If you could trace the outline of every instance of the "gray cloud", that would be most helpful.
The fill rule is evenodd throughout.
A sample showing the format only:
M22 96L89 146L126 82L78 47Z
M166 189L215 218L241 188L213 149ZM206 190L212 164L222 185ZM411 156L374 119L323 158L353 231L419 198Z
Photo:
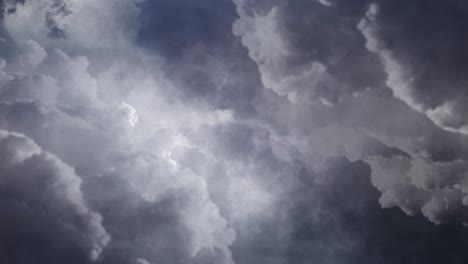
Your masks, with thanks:
M402 5L403 1L262 1L250 0L193 2L184 0L168 1L111 0L1 2L0 50L0 150L2 175L0 183L0 212L8 221L0 226L9 235L0 239L0 260L15 263L60 263L69 258L78 263L146 264L167 263L372 263L466 263L466 231L460 223L466 224L466 136L463 131L463 92L455 87L446 93L441 84L462 87L463 77L453 69L463 68L462 58L457 59L462 25L446 32L447 42L428 40L421 52L416 47L426 42L421 32L432 31L422 22L434 16L439 31L449 24L462 24L464 15L455 10L458 4L432 1ZM453 47L447 59L427 58L426 54L442 54ZM437 12L438 7L455 16L449 19ZM424 6L419 17L412 16L417 8ZM27 231L23 234L13 224Z
M2 161L0 168L2 172L1 183L1 204L2 223L1 256L4 261L14 263L21 262L32 263L40 259L40 263L64 261L75 255L79 258L75 261L96 260L108 242L110 237L101 224L102 220L101 215L89 209L84 200L81 188L81 180L70 167L54 156L41 150L31 139L19 134L1 131L0 135L0 150ZM51 239L50 243L37 248L37 243L45 239ZM53 254L63 248L64 252ZM16 223L20 223L20 227L13 227ZM13 245L13 250L6 250ZM44 228L50 230L44 233ZM61 235L54 237L54 233Z
M184 166L174 159L172 152L178 148L183 152L188 148L184 134L193 131L197 133L198 128L215 126L233 120L229 110L212 110L202 105L183 105L177 97L176 86L166 78L158 67L158 59L146 59L151 69L132 65L133 56L119 51L130 46L135 50L140 50L127 39L113 51L126 62L119 65L88 55L71 55L81 51L67 41L81 34L81 27L74 26L74 21L87 22L76 15L105 8L113 3L106 3L101 7L92 2L70 4L70 8L77 8L62 23L67 37L61 40L39 39L24 48L19 47L20 60L10 59L5 61L2 72L5 76L5 82L0 89L2 128L23 133L35 140L42 148L59 156L79 173L83 182L83 194L90 205L102 214L102 225L112 238L105 248L98 248L100 254L99 261L106 263L206 263L234 263L229 247L235 238L235 233L210 197L205 176L197 174L189 163ZM5 22L6 28L11 31L12 42L31 37L41 32L15 31L17 22L30 23L29 18L22 17L23 12L37 12L37 18L40 22L45 13L29 2L18 6L16 12L8 17ZM22 254L27 258L34 258L34 253L28 247ZM85 49L101 47L90 41ZM43 233L53 235L54 231L50 230ZM178 101L171 103L170 96ZM151 70L160 71L159 76ZM57 240L63 236L57 233ZM167 137L157 137L163 133ZM202 159L207 154L200 153Z
M360 22L359 27L367 40L367 48L371 51L377 53L381 59L387 73L387 86L393 90L395 96L408 104L414 109L424 113L438 125L448 130L464 133L465 121L463 115L464 96L462 91L466 81L461 71L465 68L464 61L465 54L462 47L465 41L464 37L466 30L464 26L466 7L463 3L454 1L441 4L434 1L427 2L417 2L407 5L405 12L396 16L394 3L375 3L369 9L365 18ZM425 23L426 19L431 19L432 23ZM425 9L423 13L418 13L421 8ZM388 21L392 16L399 18ZM404 33L410 33L405 37L401 37Z

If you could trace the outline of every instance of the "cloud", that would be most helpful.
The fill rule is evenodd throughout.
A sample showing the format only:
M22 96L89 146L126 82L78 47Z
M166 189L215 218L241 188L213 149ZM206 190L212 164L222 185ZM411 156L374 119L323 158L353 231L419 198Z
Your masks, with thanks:
M230 110L214 109L198 103L186 104L176 97L175 85L164 77L156 58L148 58L139 47L132 46L133 50L142 52L135 57L132 50L118 51L131 43L131 39L126 39L113 52L122 59L121 65L84 50L92 48L94 52L101 48L101 43L86 42L78 45L73 39L80 36L83 23L90 22L79 12L92 11L100 12L110 6L124 12L113 4L126 6L127 2L115 3L111 1L97 5L93 2L85 3L69 3L72 12L63 18L64 38L49 39L41 26L28 32L15 27L20 24L41 24L43 17L47 15L33 1L18 6L16 12L6 18L5 24L12 37L11 46L25 38L36 39L29 45L35 49L17 49L19 54L33 58L27 64L10 57L2 69L6 82L0 87L1 101L1 127L6 130L20 132L31 138L45 151L53 153L69 164L67 168L80 174L82 196L97 212L98 218L89 220L99 223L111 240L95 242L93 257L104 263L132 263L145 260L150 263L233 263L230 246L235 239L235 234L211 197L206 180L207 175L198 175L191 163L180 164L173 153L177 148L182 154L189 143L184 135L233 121L233 115ZM70 251L78 253L87 244L71 237ZM66 234L45 231L37 236L54 237L58 240L67 238ZM23 254L28 258L35 255L31 248L26 248ZM101 36L104 41L113 41L115 36ZM59 170L56 175L65 177L66 173ZM51 204L55 197L44 197ZM133 65L133 61L140 59L142 64ZM55 217L50 215L50 221L60 221ZM45 251L46 257L53 258L49 251ZM55 8L53 3L44 1L49 5ZM38 212L32 211L30 217ZM21 260L11 260L17 263Z
M382 83L378 78L381 73L378 68L372 66L375 59L364 50L362 45L363 41L355 28L353 23L359 19L359 5L340 4L332 8L317 2L298 1L287 5L276 5L272 3L269 8L261 7L270 11L249 13L248 9L252 6L249 1L237 1L238 11L240 17L233 26L233 33L241 37L243 45L249 49L249 55L258 65L263 85L294 103L311 103L332 106L344 98L353 94L358 94L369 88L377 89ZM346 13L346 18L336 18L336 12ZM316 10L308 15L302 15L303 10Z
M321 6L316 3L304 3L300 1L283 5L275 3L266 6L249 1L236 1L239 17L233 27L233 32L240 37L251 58L258 66L263 86L288 101L271 96L263 98L257 109L285 129L300 152L309 157L314 156L320 160L343 155L352 160L362 160L371 164L371 181L382 193L380 201L384 207L398 206L411 215L421 213L436 223L451 221L464 222L464 207L462 203L464 195L466 157L465 152L465 137L451 132L463 132L462 97L456 85L448 91L438 87L446 87L452 83L463 83L463 78L448 69L454 69L461 65L455 57L457 48L448 53L449 58L432 63L429 53L434 52L441 55L446 50L445 45L457 46L458 37L464 28L457 26L447 32L448 41L428 40L421 35L422 31L431 31L431 26L422 23L429 17L435 17L438 29L450 24L456 24L463 19L454 3L421 2L410 4L402 14L403 4L383 1L361 1L352 4L342 1L333 1L331 6ZM437 7L453 13L455 17L449 19L438 13ZM419 6L426 6L424 14L415 15Z
M0 151L2 158L0 168L2 172L1 183L2 192L1 199L2 206L0 211L4 220L1 226L3 235L0 243L4 245L15 245L15 250L9 252L4 246L1 251L2 258L9 262L15 263L23 260L29 263L35 258L41 258L45 261L65 260L75 255L82 261L97 260L100 254L110 239L109 235L102 226L102 218L100 214L91 210L84 201L81 185L81 178L75 174L74 170L52 154L45 152L30 139L22 135L1 130L0 135ZM37 243L44 239L52 239L51 243L37 248ZM52 253L60 248L65 248L65 251L57 255ZM54 238L53 233L61 235ZM24 240L17 240L23 235ZM10 225L17 223L14 228Z
M445 93L435 83L427 94L419 91L430 74L440 84L457 77L441 66L417 76L422 55L412 50L423 41L417 39L399 42L423 26L417 18L405 18L404 8L386 1L297 1L256 1L250 0L194 2L182 0L156 2L135 0L71 1L41 0L10 4L0 26L0 128L6 140L0 139L0 149L6 158L0 162L14 198L0 204L0 212L13 225L18 218L28 233L24 236L5 225L9 240L0 240L0 263L5 257L9 263L58 262L68 258L84 264L94 258L101 263L123 264L174 263L363 263L440 262L465 258L463 227L451 223L465 224L467 140L461 129L464 121L459 90ZM437 3L430 1L425 19L436 10ZM426 250L443 247L446 242L455 250ZM381 208L397 207L414 217L410 218L398 210ZM453 4L440 4L452 13ZM423 217L435 223L450 223L445 226L435 226ZM456 240L434 238L461 236ZM447 60L441 64L455 70ZM57 254L62 245L67 250Z
M417 11L418 2L408 6L405 14L395 15L393 4L385 3L375 3L371 5L365 18L359 23L359 27L367 41L366 47L379 56L387 74L387 86L393 90L395 96L409 105L417 111L424 113L439 126L449 131L461 133L466 133L466 121L463 116L464 97L462 92L465 81L458 69L464 68L463 59L465 55L460 46L465 41L463 35L466 30L463 25L465 5L457 3L447 3L441 4L434 1L424 2L425 12L419 15L410 16L409 14ZM435 26L421 24L421 21L430 18ZM388 21L390 16L395 16L396 20ZM411 32L404 38L400 36L407 32ZM394 43L394 39L401 39L398 44ZM441 15L441 9L446 11ZM391 27L385 26L391 22ZM432 35L435 38L427 38Z

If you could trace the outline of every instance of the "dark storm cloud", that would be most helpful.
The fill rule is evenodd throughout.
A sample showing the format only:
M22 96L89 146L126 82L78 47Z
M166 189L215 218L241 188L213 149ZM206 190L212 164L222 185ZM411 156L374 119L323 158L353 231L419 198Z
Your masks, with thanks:
M455 60L458 45L466 41L456 35L462 35L464 23L457 23L464 17L455 1L442 4L439 11L437 1L422 2L407 4L385 1L361 1L357 2L339 1L278 4L272 3L269 10L261 13L250 12L254 1L236 1L240 18L233 27L234 33L242 38L243 44L249 49L249 55L258 65L263 85L289 101L293 106L283 106L279 113L271 112L273 101L268 98L263 104L267 114L286 126L289 131L304 139L312 148L343 146L347 156L352 159L364 159L372 164L372 182L382 193L381 204L386 207L398 206L410 214L423 213L432 221L438 223L451 219L464 222L465 209L462 204L464 193L466 153L466 136L444 131L453 129L441 124L441 118L448 119L463 116L462 111L455 111L456 102L429 110L418 108L417 97L412 96L414 88L412 82L420 79L436 87L440 87L434 79L439 79L443 84L446 77L456 82L462 81L461 76L452 75L452 68L462 69L459 60ZM443 71L438 71L439 64L428 61L425 67L432 70L428 76L422 76L412 71L412 62L431 59L419 52L410 52L418 49L418 44L443 56L444 45L453 48L444 63L448 64ZM463 92L455 86L446 94L442 88L420 93L429 98L447 103L452 92L458 99ZM424 30L438 30L452 23L458 24L447 32L450 36L445 43L440 37L437 41L422 38L427 35ZM367 136L385 145L378 152L370 151L366 146L370 141ZM385 146L402 150L403 155L396 152L384 158ZM439 25L435 27L423 23L433 16ZM445 14L452 12L454 16L446 19ZM439 91L444 94L436 94L430 91ZM325 138L321 131L327 131ZM411 30L419 32L412 35ZM324 143L327 138L332 140Z
M313 263L465 263L468 259L465 252L467 213L467 138L464 133L463 90L465 5L459 1L408 1L327 0L307 1L221 0L197 1L83 0L0 1L3 17L0 32L0 165L0 213L5 221L0 223L0 262L17 263L73 263L154 264Z
M320 101L326 104L335 104L343 97L354 93L358 94L371 87L377 88L382 87L383 71L374 65L379 62L373 55L368 53L363 45L365 41L356 29L356 25L361 18L364 7L359 3L344 3L331 8L316 1L296 1L278 5L270 4L270 11L263 15L254 15L249 17L248 13L253 1L237 1L239 6L241 19L234 26L234 34L241 36L244 44L249 47L250 57L259 64L263 82L266 87L294 101L309 102Z
M18 134L1 131L0 141L1 165L1 208L0 212L3 220L0 228L2 232L0 258L3 262L14 263L56 263L73 259L74 263L84 263L98 258L103 248L109 240L109 236L101 225L102 217L88 208L83 199L83 194L80 189L81 179L74 173L73 169L52 155L44 152L30 139Z
M249 59L244 56L244 50L237 38L230 33L232 25L236 18L235 6L231 0L212 1L200 2L188 0L164 1L145 1L139 4L142 11L139 20L141 25L137 37L137 43L153 52L159 53L167 62L163 71L183 89L183 95L193 99L204 100L221 108L234 108L242 115L251 115L253 111L252 101L256 95L256 91L259 87L258 79L255 66ZM236 78L242 75L242 79Z
M464 134L464 88L465 78L461 72L467 67L463 63L466 51L462 48L466 42L465 33L466 6L461 1L448 1L443 3L436 1L402 3L381 1L370 5L366 14L358 26L367 40L366 47L379 56L387 75L386 84L393 92L394 96L408 104L414 110L422 113L441 128L455 133L445 133L446 142L457 140L460 151L452 151L448 143L444 155L439 151L434 155L429 152L429 157L442 159L442 162L432 165L428 162L416 159L410 162L410 169L396 169L401 163L389 162L391 169L387 165L384 173L404 173L411 179L411 185L418 187L415 191L420 192L419 197L411 204L399 203L406 212L412 213L411 206L422 207L422 213L435 222L443 222L449 219L466 219L466 211L464 204L464 186L466 175L464 167L466 162L465 142L467 137L458 133ZM392 196L403 197L400 191L381 196L381 202ZM427 189L436 191L427 198ZM446 160L451 154L452 160Z
M331 104L328 99L324 104L335 106L328 110L316 105L313 100L304 100L312 106L302 106L303 93L298 100L289 100L297 104L290 106L282 100L264 100L262 109L280 123L285 124L286 130L306 137L311 149L317 149L317 141L322 142L324 138L319 135L320 127L335 123L339 123L358 127L357 131L377 140L389 147L393 146L407 153L402 155L394 152L384 158L376 166L372 159L364 158L372 165L372 182L381 193L380 202L383 207L398 206L411 215L422 213L434 223L449 222L465 223L466 219L466 210L463 204L464 194L466 147L466 136L448 133L427 117L414 111L394 98L384 85L385 79L384 69L372 54L367 54L369 66L375 68L380 81L365 89L358 82L355 88L358 92L351 97L352 89L341 94L341 99ZM309 65L313 62L324 63L330 69L336 66L321 58L312 57L305 62L295 59L296 53L301 60L307 57L299 55L307 51L307 47L297 47L292 36L301 36L317 41L323 41L325 47L333 47L335 43L332 38L313 38L317 35L321 35L321 28L310 26L303 21L304 30L296 34L297 25L293 27L284 22L290 15L292 20L297 20L294 12L289 13L288 7L277 5L277 17L271 21L259 14L256 21L249 24L244 28L251 29L256 26L260 29L256 40L247 35L243 35L245 42L264 77L263 84L281 95L287 95L275 81L288 78L294 80L283 87L290 89L303 89L308 93L313 91L315 75L310 79L311 73L304 69L303 65ZM418 247L425 248L438 243L437 238L426 244L412 236L415 246L401 254L395 253L395 249L388 249L394 241L392 236L378 231L384 226L389 227L377 220L375 231L365 220L372 219L371 214L363 217L363 228L378 240L380 235L385 243L374 247L366 245L374 250L372 254L358 246L352 247L341 251L343 263L354 263L348 259L357 258L356 264L371 259L385 263L402 262L404 258L417 262L428 262L432 259L439 261L450 256L449 250L436 251L431 257L423 254L410 254L411 250L418 251ZM295 260L307 263L317 255L324 256L322 261L336 260L340 258L340 251L326 253L323 250L308 256L308 252L321 247L311 242L317 235L304 238L304 249L296 255ZM328 149L343 138L343 145L351 145L356 138L355 133L339 133L329 131L324 144ZM347 38L361 38L360 46L366 42L356 27L369 5L363 5L355 10L362 10L362 15L351 14L349 20L357 23L349 26L356 35ZM435 231L426 223L423 234L433 234L438 232L442 236L454 236L453 226ZM382 157L387 150L383 149L373 153L361 147L357 149L358 156ZM343 17L344 8L336 1L334 17ZM292 73L280 67L288 58L292 61L283 68L290 69L296 66L301 70ZM421 219L409 221L408 230L419 230L416 226ZM467 257L460 253L455 253L454 262L462 263ZM350 236L355 240L361 241L366 235L351 232ZM303 229L314 228L313 221L305 221ZM337 241L327 244L326 249L333 248L332 244L341 245ZM333 232L326 228L316 228L328 234ZM357 80L362 81L363 75L356 74ZM343 221L343 216L336 216L337 221ZM354 63L352 67L363 67L358 63ZM396 221L392 225L399 229L399 225ZM346 240L344 236L335 240L340 241ZM303 212L317 210L313 207ZM331 215L341 215L336 210ZM306 231L300 230L298 237ZM339 78L339 72L332 73ZM338 59L338 67L343 63ZM395 236L395 241L403 238ZM338 127L341 132L345 131L342 127ZM397 221L405 218L400 215ZM269 77L277 79L270 82ZM396 214L393 210L388 216ZM376 193L371 199L377 199ZM287 44L281 43L286 38ZM296 41L301 44L307 41ZM279 101L281 108L276 107ZM313 49L313 44L307 44ZM368 190L359 193L372 192ZM330 195L337 195L335 191ZM391 158L396 154L400 156Z
M369 183L367 176L371 170L365 163L359 162L352 163L342 159L338 159L330 162L328 167L317 173L323 175L324 181L312 185L306 178L302 177L302 187L295 192L294 196L296 200L295 205L291 211L294 230L288 251L288 257L289 263L309 263L313 261L322 263L438 263L446 261L453 263L464 263L468 257L464 250L467 243L466 235L467 231L465 227L453 225L436 226L426 221L421 217L410 218L397 210L382 210L376 201L380 193Z
M466 77L464 72L467 66L466 61L467 56L464 46L467 41L466 34L467 5L461 1L414 1L410 3L395 1L382 1L371 6L366 17L360 24L360 28L366 36L368 49L380 56L388 76L387 83L397 97L409 104L413 109L425 113L437 124L447 130L464 133L466 123L464 114Z

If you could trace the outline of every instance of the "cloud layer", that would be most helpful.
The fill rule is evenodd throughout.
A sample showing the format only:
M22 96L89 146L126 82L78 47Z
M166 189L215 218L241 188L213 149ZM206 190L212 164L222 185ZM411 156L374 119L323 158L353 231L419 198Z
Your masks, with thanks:
M460 107L463 103L463 77L455 73L462 68L456 46L464 42L460 37L464 29L461 22L463 17L460 4L451 3L443 4L433 1L409 4L391 3L387 1L377 2L346 3L342 1L273 5L268 9L262 8L251 13L251 1L237 1L240 18L234 26L234 34L239 35L249 51L249 55L258 65L263 85L297 106L290 107L296 117L300 111L308 111L317 116L309 121L322 120L316 124L305 125L301 122L280 120L297 129L305 126L311 132L303 139L310 142L324 141L317 138L324 126L329 130L336 130L333 140L340 141L348 158L365 160L372 168L372 182L382 193L380 201L384 207L398 206L411 215L422 213L435 223L456 219L464 223L463 205L466 157L464 153L463 111ZM438 33L451 24L457 25L447 33L451 36L435 40L423 38L424 30ZM316 10L307 16L298 16L298 9L307 7ZM439 28L435 28L428 24L424 29L420 25L430 17ZM438 8L453 12L454 16L450 18ZM418 8L423 9L423 14L415 15ZM352 128L347 134L343 125ZM423 50L417 47L425 45Z
M193 2L184 0L168 1L118 0L91 1L57 0L21 1L0 1L2 16L0 34L0 217L0 263L111 263L116 264L199 263L442 263L466 263L467 211L467 122L464 112L466 5L458 1L337 1L265 1L249 0Z

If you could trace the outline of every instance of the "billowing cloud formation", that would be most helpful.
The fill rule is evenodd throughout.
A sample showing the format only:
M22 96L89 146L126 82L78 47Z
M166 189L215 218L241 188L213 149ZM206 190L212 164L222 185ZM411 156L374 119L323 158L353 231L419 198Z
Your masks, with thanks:
M463 60L464 5L456 1L419 1L409 4L399 1L336 0L304 1L211 0L204 3L184 0L164 1L123 0L44 0L36 1L1 1L0 59L0 213L5 222L0 223L0 263L75 263L149 264L227 263L465 263L467 239L463 224L467 225L467 139L465 134ZM424 38L432 31L439 33L437 40ZM438 27L423 23L430 17Z
M401 15L398 21L389 21L396 11L393 3L372 4L365 17L358 26L367 40L367 49L378 54L387 74L387 84L398 98L405 102L417 111L423 112L437 124L447 130L466 134L466 122L464 115L465 96L463 92L466 81L463 72L466 54L463 50L465 36L467 28L463 25L466 18L466 5L460 2L452 1L442 4L432 1L425 3L416 2L407 6L407 12ZM422 5L425 11L417 17L409 14L416 11ZM429 24L422 22L430 18L433 22ZM406 38L401 38L405 32L411 32ZM380 9L384 10L381 14Z
M372 182L382 193L380 201L384 207L398 206L411 215L422 213L433 222L438 223L454 220L464 223L466 218L464 202L466 178L465 136L454 132L463 133L463 77L458 72L464 69L457 45L463 45L463 8L460 3L419 2L405 5L397 1L359 1L351 3L340 1L324 3L299 1L285 5L273 3L268 7L249 1L236 1L240 18L233 27L234 34L240 36L251 57L258 65L263 85L295 105L283 110L287 116L310 116L307 125L299 117L297 121L284 121L285 114L274 114L281 123L300 131L299 137L309 144L307 152L323 144L327 145L320 154L329 154L332 146L342 147L346 156L351 159L361 159L369 163L372 169ZM447 35L436 40L423 38L431 36L429 31ZM437 27L425 23L429 18L436 21ZM312 11L302 17L300 8Z
M84 200L81 188L81 180L69 166L51 154L43 151L30 139L22 135L4 131L0 131L1 175L1 208L0 213L3 219L1 227L2 232L0 256L2 261L10 263L33 263L40 259L49 260L66 261L69 257L76 256L73 263L97 259L110 238L101 223L103 219L101 215L89 209ZM87 254L89 258L83 258L81 254Z
M1 89L1 128L20 132L33 139L44 149L59 156L77 171L76 182L83 181L81 188L86 199L102 216L89 213L90 222L102 229L103 234L90 234L93 259L110 263L183 263L214 261L218 263L233 263L229 247L236 236L211 200L204 175L197 174L188 166L182 166L172 157L174 149L184 149L190 147L183 134L207 126L215 126L232 120L232 114L226 110L211 110L201 106L186 106L177 101L171 102L172 84L161 75L144 68L149 67L158 71L157 59L119 52L133 45L129 37L109 51L120 57L122 65L87 55L102 48L90 37L74 43L73 38L81 37L83 23L94 23L88 20L91 15L95 23L105 21L115 28L125 27L127 21L118 24L117 15L103 20L90 14L127 3L109 2L30 2L17 6L15 12L5 17L4 24L8 32L8 45L16 47L17 57L5 57L2 69L3 82ZM91 31L108 41L113 41L114 30L103 27ZM73 169L67 167L62 171L55 172L52 168L39 175L45 177L66 177ZM78 195L77 190L64 188L50 180L65 197ZM60 260L51 254L40 260L49 264ZM53 196L44 198L48 204L66 198ZM36 258L27 248L21 253L27 258ZM30 236L44 237L41 233L33 229ZM70 238L81 247L87 246L84 242ZM133 60L142 60L138 67L131 66ZM17 28L20 24L34 26L38 28ZM130 16L134 11L118 9ZM70 9L64 15L60 13L65 6ZM78 208L76 214L85 214L84 209ZM34 187L34 178L25 182ZM30 191L30 199L40 195ZM36 186L42 193L49 190ZM73 184L73 188L79 188L81 184ZM49 221L60 221L60 216ZM56 22L50 24L51 15ZM13 150L21 146L10 146Z

